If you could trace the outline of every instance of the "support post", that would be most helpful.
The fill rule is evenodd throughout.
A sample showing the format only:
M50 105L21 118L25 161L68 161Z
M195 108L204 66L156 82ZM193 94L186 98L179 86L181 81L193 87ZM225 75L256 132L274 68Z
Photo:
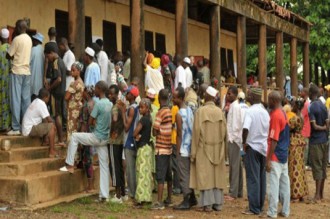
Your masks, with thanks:
M144 0L130 0L130 9L131 15L130 19L131 35L131 69L134 69L131 74L132 74L132 78L137 77L141 79L144 83L144 75L143 63L145 52L145 45L144 22L144 10L143 12L144 4ZM139 88L141 96L145 97L145 88L143 83L139 83Z
M290 44L290 68L291 86L291 93L293 96L297 96L298 94L298 83L297 66L297 38L292 37Z
M308 87L310 82L310 70L309 53L309 43L307 42L303 44L303 83L304 87Z
M264 91L263 100L264 102L268 102L267 95L267 38L266 25L262 24L259 27L259 31L258 58L259 79L259 83L261 87Z
M239 82L242 86L243 91L246 93L247 84L246 67L246 17L240 15L237 19L237 77L239 81Z
M277 32L276 35L276 83L277 89L278 87L281 92L284 92L284 80L283 63L283 56L284 52L283 45L283 32Z
M68 31L69 33L69 37L68 41L73 44L75 48L74 51L75 56L77 60L81 58L84 53L85 47L85 0L70 0L68 1L69 23L69 27Z
M211 12L210 17L211 15L210 32L210 69L211 75L213 75L221 82L220 78L221 74L220 57L220 7L221 6L217 5L216 6L212 6Z
M315 85L319 86L319 72L318 67L319 67L318 63L314 63L314 79Z
M185 57L188 55L188 5L187 0L176 0L176 18L175 23L176 33L175 31L176 37L176 55L180 58L179 62L180 61Z

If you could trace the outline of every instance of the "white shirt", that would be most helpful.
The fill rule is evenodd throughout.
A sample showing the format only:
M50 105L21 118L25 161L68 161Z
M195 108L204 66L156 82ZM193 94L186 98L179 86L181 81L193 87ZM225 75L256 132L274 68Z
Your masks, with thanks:
M242 138L242 131L243 127L242 119L243 115L242 114L242 110L238 100L236 100L230 104L229 111L227 117L227 125L228 141L231 143L235 143L239 145L241 148Z
M103 51L101 51L95 56L97 57L97 61L100 67L101 75L101 80L107 82L108 73L109 61L107 54Z
M72 64L75 62L75 57L72 51L71 50L67 50L69 51L66 51L63 57L63 61L66 67L67 71L71 71ZM73 83L74 79L71 75L67 75L66 78L66 91L67 91L71 83L72 81Z
M262 104L255 104L250 107L250 108L246 110L245 115L244 123L243 125L243 129L247 129L249 131L246 143L254 150L257 151L263 155L266 156L267 152L267 141L269 129L270 122L270 118L268 113Z
M191 87L191 86L193 82L193 77L192 72L189 66L186 68L185 67L186 77L186 87Z
M26 112L23 118L22 125L22 132L23 136L28 136L30 133L32 129L32 127L41 123L43 122L41 121L49 116L50 116L45 102L38 98L36 98L30 105L26 111Z
M175 73L175 80L174 82L175 90L178 86L180 82L182 86L185 90L186 86L187 88L186 83L186 72L184 68L180 65L179 65L176 70Z

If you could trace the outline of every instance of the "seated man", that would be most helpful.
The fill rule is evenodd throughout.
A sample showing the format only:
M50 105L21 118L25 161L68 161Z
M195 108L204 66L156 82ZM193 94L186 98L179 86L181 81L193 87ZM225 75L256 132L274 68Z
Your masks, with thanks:
M50 94L48 90L42 87L39 92L38 96L29 106L23 118L22 127L22 132L23 136L38 137L43 137L41 138L47 137L50 146L49 157L51 158L58 157L54 148L56 128L51 118L47 108L47 104L50 98Z

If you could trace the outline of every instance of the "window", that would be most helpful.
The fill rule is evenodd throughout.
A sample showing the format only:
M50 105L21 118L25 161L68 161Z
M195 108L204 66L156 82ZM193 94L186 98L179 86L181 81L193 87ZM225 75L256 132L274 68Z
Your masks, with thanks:
M160 52L161 54L165 54L166 52L166 38L164 34L156 33L156 51Z
M233 50L229 49L227 49L227 53L228 65L228 69L231 69L234 73L234 59Z
M227 61L227 57L226 50L225 48L221 48L221 68L222 70L226 70L228 68Z
M68 12L55 9L55 25L57 33L57 40L58 40L63 37L67 39L68 39L69 35L69 31L68 33L69 27L69 16ZM92 26L91 17L85 16L85 45L90 45L92 42Z
M153 52L154 50L154 43L153 36L153 32L149 31L145 31L145 49L146 51L150 51Z
M122 25L122 51L130 51L131 45L131 31L129 26Z
M116 28L116 24L112 22L104 21L103 22L103 44L104 42L103 49L110 55L114 55L117 51L117 47Z

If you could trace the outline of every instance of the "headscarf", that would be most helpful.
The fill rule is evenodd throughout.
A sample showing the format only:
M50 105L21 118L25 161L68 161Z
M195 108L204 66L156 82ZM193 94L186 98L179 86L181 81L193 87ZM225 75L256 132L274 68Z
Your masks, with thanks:
M160 65L160 58L154 58L151 63L150 66L154 69L159 69Z
M83 70L84 66L83 64L78 61L77 61L73 63L72 66L73 67L74 67L80 72Z
M154 55L152 53L148 53L147 59L147 63L149 66L152 62L154 58Z
M170 64L170 60L168 56L169 55L164 54L161 56L161 65L164 67L168 66L169 62Z

